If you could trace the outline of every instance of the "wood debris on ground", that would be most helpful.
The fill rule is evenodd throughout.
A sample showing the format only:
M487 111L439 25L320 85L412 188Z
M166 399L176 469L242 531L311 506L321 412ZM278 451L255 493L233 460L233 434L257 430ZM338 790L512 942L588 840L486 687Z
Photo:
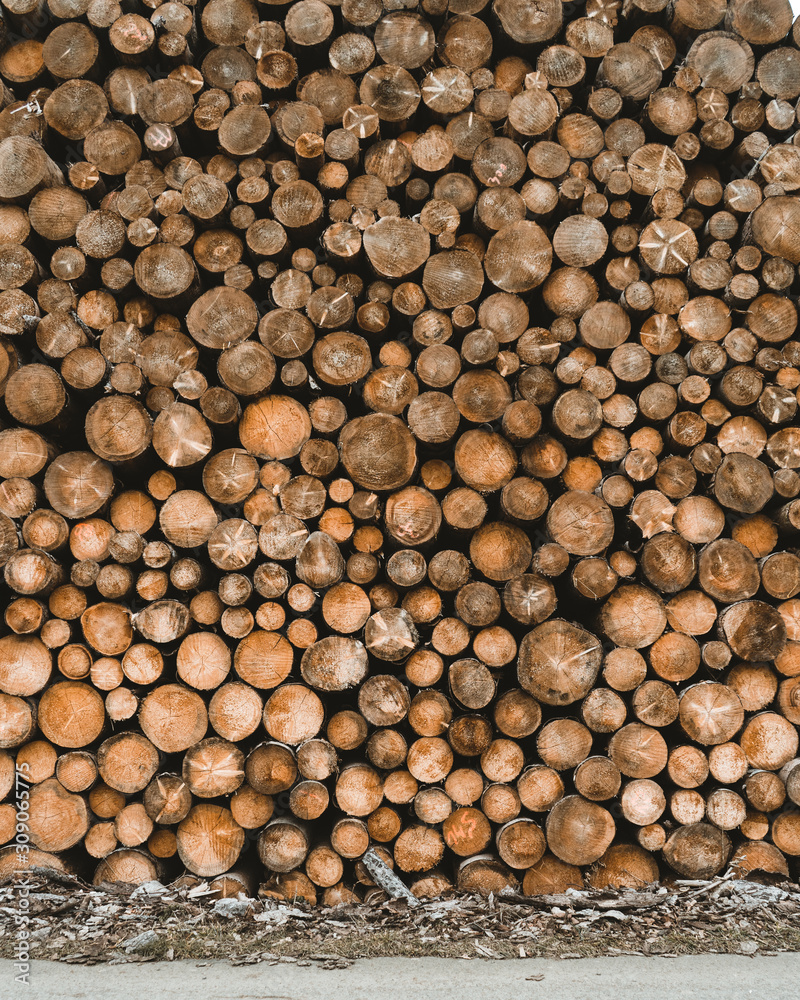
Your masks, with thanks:
M667 955L706 952L766 954L800 949L800 888L768 876L757 882L720 877L709 880L681 880L668 885L653 884L641 890L575 890L530 898L509 892L487 897L454 893L410 908L404 900L340 904L334 907L313 907L303 900L217 898L207 888L154 882L137 887L117 883L92 886L68 876L39 869L28 875L31 957L84 964L137 962L186 958L228 960L235 965L277 962L310 962L329 969L342 968L361 957L430 956L492 959L544 957L569 958L626 954ZM17 877L0 886L0 918L13 917L22 878ZM14 920L0 919L0 957L10 957L13 946Z

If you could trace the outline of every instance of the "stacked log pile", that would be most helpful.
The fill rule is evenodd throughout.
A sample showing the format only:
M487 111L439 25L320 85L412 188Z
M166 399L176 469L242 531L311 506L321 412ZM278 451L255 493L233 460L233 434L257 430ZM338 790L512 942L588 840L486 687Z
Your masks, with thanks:
M527 893L561 892L571 885L643 885L668 874L706 878L728 867L796 875L800 846L800 336L797 332L800 249L800 33L787 0L421 0L215 0L193 3L151 0L3 0L0 103L0 532L5 624L0 643L0 870L16 865L15 769L29 783L30 858L129 883L186 871L226 893L246 890L334 902L376 891L360 858L370 846L419 894L512 885Z

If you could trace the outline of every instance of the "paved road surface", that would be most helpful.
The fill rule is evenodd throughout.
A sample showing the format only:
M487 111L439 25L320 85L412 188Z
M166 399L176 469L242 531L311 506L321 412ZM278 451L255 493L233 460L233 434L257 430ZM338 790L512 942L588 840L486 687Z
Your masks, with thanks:
M576 960L473 961L436 959L383 959L358 961L350 969L333 971L284 964L232 967L220 961L202 965L194 961L85 967L41 961L31 963L30 986L15 984L12 962L0 960L0 997L4 1000L172 1000L404 1000L538 1000L740 1000L797 1000L800 995L800 953L773 957L753 957L713 955L670 959L628 957ZM541 980L526 978L543 975Z

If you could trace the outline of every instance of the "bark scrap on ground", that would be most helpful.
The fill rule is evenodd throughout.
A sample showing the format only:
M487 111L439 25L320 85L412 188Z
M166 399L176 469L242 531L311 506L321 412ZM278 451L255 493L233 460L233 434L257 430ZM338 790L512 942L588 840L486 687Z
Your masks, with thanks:
M564 894L530 897L515 894L481 897L452 893L412 908L403 900L313 908L301 901L217 897L204 883L192 888L149 883L139 887L112 883L94 887L65 874L35 868L0 885L0 957L12 958L21 898L26 898L31 958L88 964L184 959L229 959L234 965L278 962L317 963L326 968L342 968L359 958L428 956L486 960L515 957L572 958L630 954L664 956L699 953L764 954L800 950L800 885L766 877L757 882L731 879L687 880L633 890L570 890Z

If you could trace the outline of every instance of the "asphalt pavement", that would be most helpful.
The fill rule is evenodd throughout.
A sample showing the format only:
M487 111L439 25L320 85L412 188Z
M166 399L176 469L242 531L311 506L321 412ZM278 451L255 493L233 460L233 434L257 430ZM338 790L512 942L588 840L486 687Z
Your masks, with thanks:
M716 955L669 958L624 957L564 960L461 960L427 958L358 960L348 969L327 971L314 965L268 964L234 967L225 962L186 961L86 966L40 961L31 962L28 983L15 982L16 971L11 961L0 960L0 999L5 1000L159 1000L391 1000L625 1000L743 1000L798 1000L800 996L800 954L784 954L773 957Z

